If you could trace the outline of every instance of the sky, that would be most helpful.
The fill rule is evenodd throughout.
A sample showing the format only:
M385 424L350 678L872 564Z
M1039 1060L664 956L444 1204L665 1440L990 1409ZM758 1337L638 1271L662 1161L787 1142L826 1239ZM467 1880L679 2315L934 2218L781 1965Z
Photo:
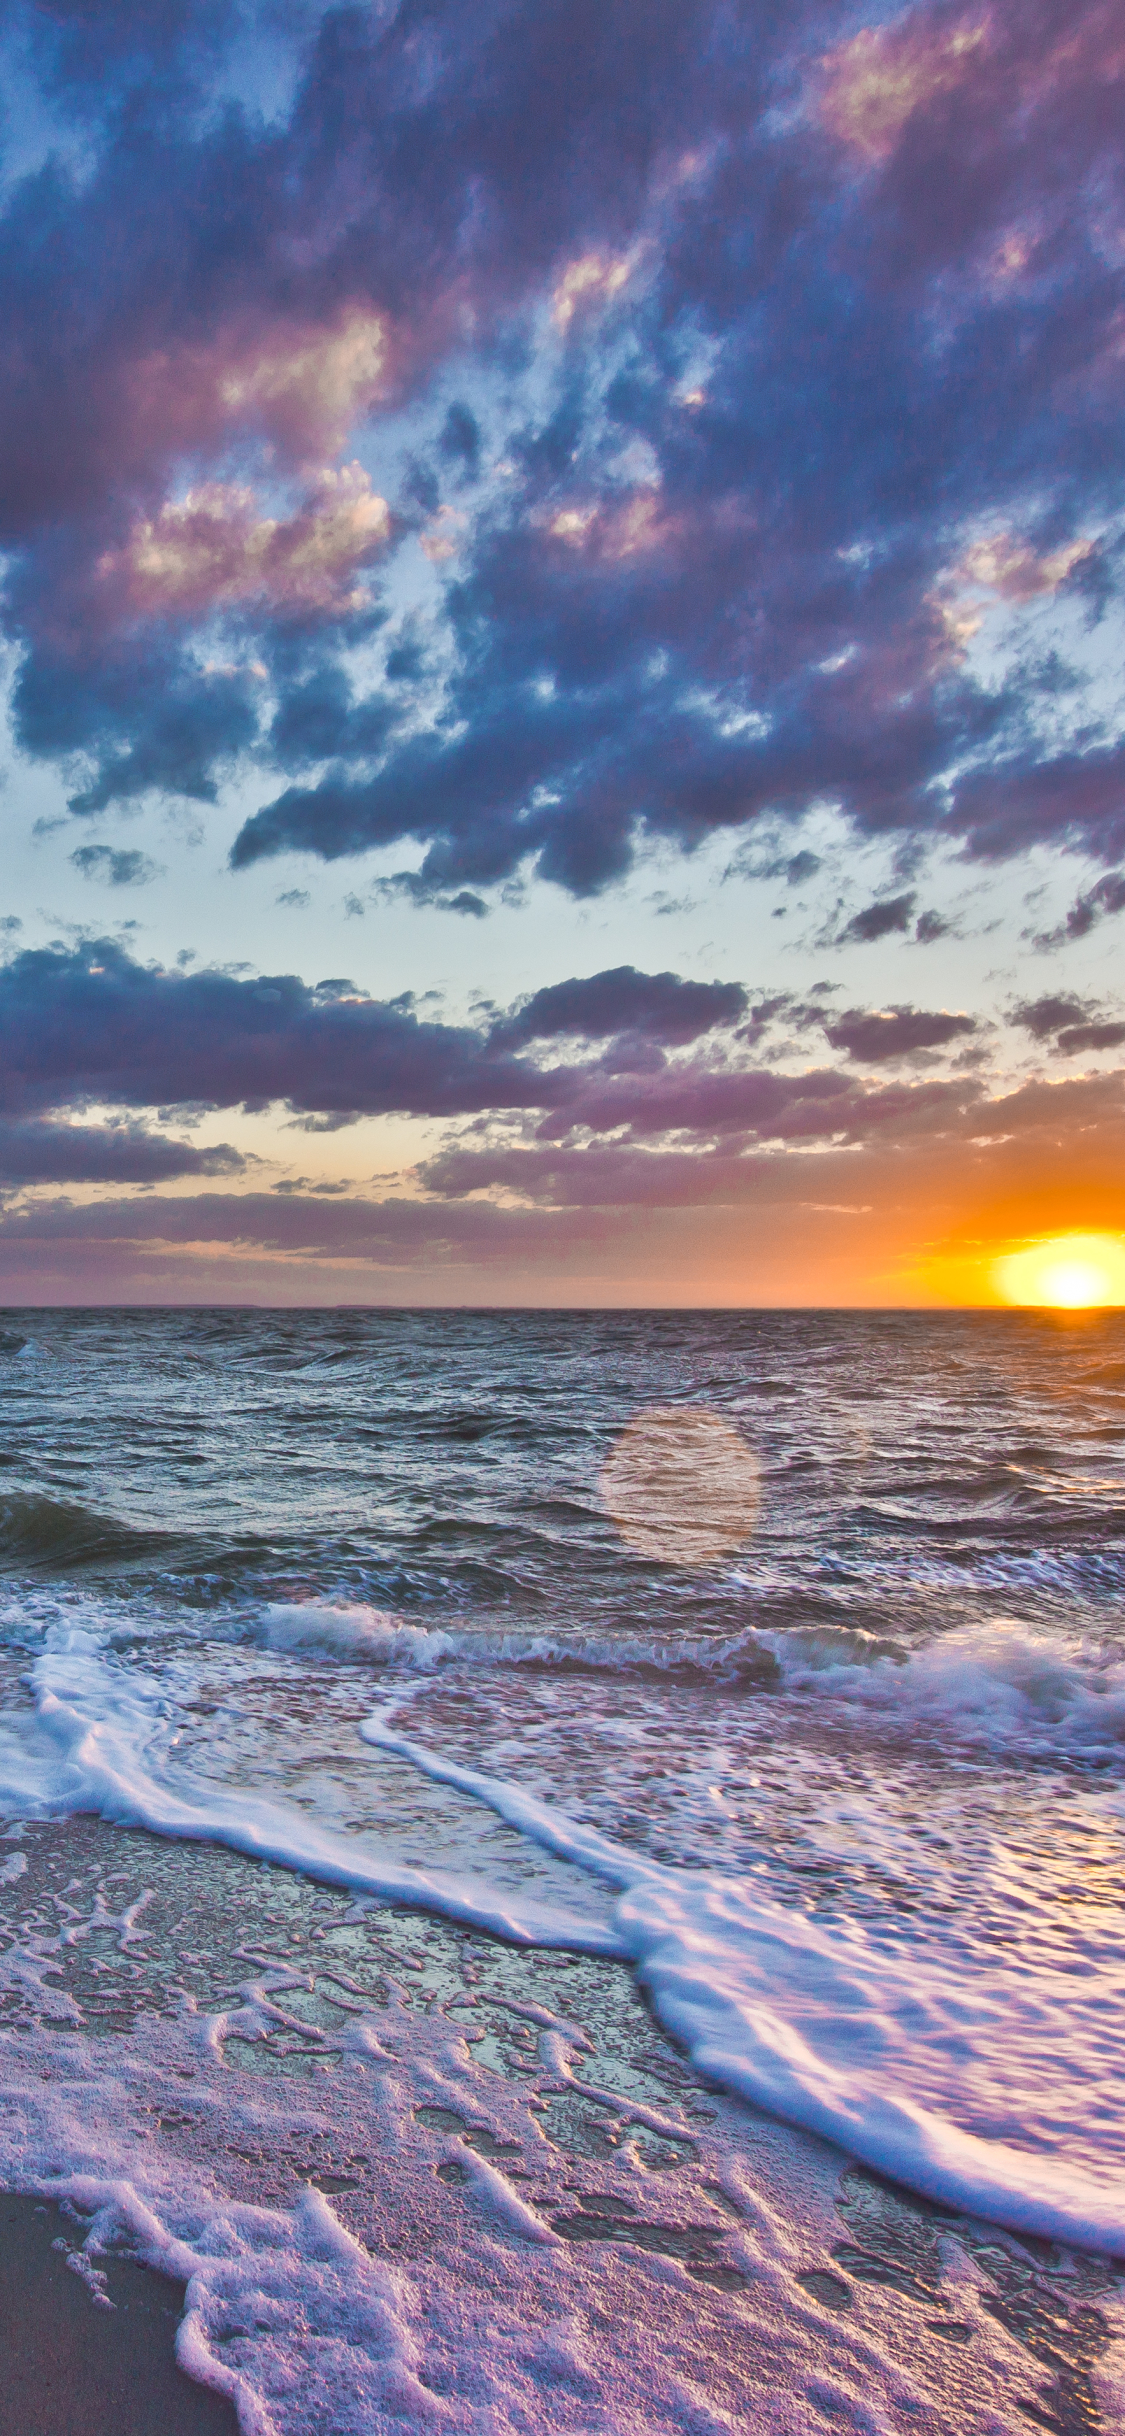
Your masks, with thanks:
M1125 724L1122 683L1125 565L1125 30L1117 0L985 0L901 9L810 0L452 0L336 9L298 0L8 0L0 11L0 821L0 1302L39 1303L882 1305L994 1301L1004 1264L1050 1234L1125 1230Z

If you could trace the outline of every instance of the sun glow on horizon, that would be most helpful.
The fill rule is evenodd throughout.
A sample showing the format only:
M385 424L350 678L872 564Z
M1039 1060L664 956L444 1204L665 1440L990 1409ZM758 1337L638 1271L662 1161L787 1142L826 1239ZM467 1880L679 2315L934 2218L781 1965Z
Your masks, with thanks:
M1042 1240L995 1262L994 1279L1002 1298L1011 1304L1078 1310L1125 1304L1125 1244L1120 1237L1101 1233L1071 1234Z

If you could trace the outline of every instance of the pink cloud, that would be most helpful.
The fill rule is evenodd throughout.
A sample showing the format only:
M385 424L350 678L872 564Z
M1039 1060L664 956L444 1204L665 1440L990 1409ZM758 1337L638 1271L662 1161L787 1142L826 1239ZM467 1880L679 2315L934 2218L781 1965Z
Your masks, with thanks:
M448 505L441 505L434 523L420 538L420 546L425 556L435 565L449 561L457 555L466 522L465 516Z
M655 487L647 486L635 490L628 498L608 504L598 502L566 505L552 516L547 527L550 536L575 551L587 549L602 560L619 561L660 548L675 530L673 521L661 512L660 495Z
M274 609L339 613L363 600L355 578L387 545L391 529L389 509L362 467L355 463L336 471L324 469L300 508L288 519L264 515L251 487L216 482L197 485L181 501L166 502L155 516L138 519L122 548L104 553L95 573L104 591L115 597L119 615L190 617L260 601Z
M349 304L328 323L247 319L223 325L209 338L151 352L134 362L126 377L126 391L137 425L182 446L216 445L231 431L257 428L297 458L331 455L343 445L355 423L387 392L389 369L389 334L387 320L365 303Z
M592 304L608 302L625 284L633 267L630 259L589 253L572 261L566 266L555 285L552 301L554 322L561 331L566 331L579 308Z
M1081 538L1042 556L1010 534L1002 533L977 542L967 551L957 572L964 578L997 592L1003 598L1020 604L1053 591L1092 552L1093 541Z
M974 541L957 563L946 570L929 602L939 619L942 647L955 658L962 658L967 645L982 626L986 605L979 601L980 590L990 591L1005 601L1020 607L1054 592L1073 570L1092 554L1094 541L1082 537L1044 554L1006 531Z
M918 107L960 86L972 72L985 43L987 26L980 22L940 32L920 19L909 17L888 27L865 28L822 60L821 115L833 132L873 162L884 159L894 148L909 118Z

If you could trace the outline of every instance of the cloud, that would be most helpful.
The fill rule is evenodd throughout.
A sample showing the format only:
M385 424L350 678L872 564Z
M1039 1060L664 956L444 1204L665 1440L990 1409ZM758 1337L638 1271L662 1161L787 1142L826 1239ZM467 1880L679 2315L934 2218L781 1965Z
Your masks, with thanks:
M1095 1003L1070 994L1044 994L1036 1000L1019 1004L1013 1011L1011 1020L1025 1028L1037 1042L1050 1041L1057 1052L1066 1055L1110 1051L1125 1045L1125 1022L1101 1016Z
M596 304L610 301L628 280L631 265L627 259L608 259L597 253L588 253L566 265L555 285L552 301L553 318L560 332L568 330L576 312Z
M823 1026L830 1045L865 1063L880 1063L947 1046L954 1041L976 1033L976 1020L965 1013L929 1012L907 1006L867 1012L854 1008L834 1017Z
M915 114L954 92L972 75L987 38L987 24L979 19L935 26L928 12L920 9L886 26L863 29L821 62L821 116L834 133L872 163L880 162L895 148Z
M1088 890L1078 896L1069 909L1062 924L1049 931L1037 935L1034 943L1041 950L1047 950L1084 937L1103 919L1125 909L1125 872L1108 872Z
M264 515L250 487L212 482L198 486L134 526L121 550L104 552L93 571L110 615L133 619L201 619L216 609L261 603L280 613L338 614L364 603L355 583L359 572L387 549L391 529L387 502L374 493L369 475L357 464L321 471L308 498L291 518Z
M52 1183L107 1183L148 1186L186 1177L235 1176L245 1168L245 1159L228 1144L202 1149L135 1126L84 1126L58 1123L8 1122L0 1118L0 1190Z
M104 845L91 845L74 850L69 857L71 865L85 877L99 880L113 888L144 885L161 875L161 868L139 849L113 849Z
M17 733L25 749L43 758L58 758L78 781L68 801L72 812L96 814L117 803L130 803L151 792L214 804L223 778L256 737L258 681L248 669L202 669L159 638L145 636L120 653L107 653L96 667L77 669L67 656L38 655L23 666L15 682L14 705Z
M592 1040L622 1033L639 1033L666 1046L688 1044L717 1027L731 1025L747 1012L747 993L739 983L691 983L670 972L650 976L624 965L593 976L544 987L529 997L511 1014L491 1025L491 1043L514 1049L536 1040L572 1035Z
M886 1212L896 1193L907 1197L916 1224L932 1228L937 1212L965 1210L1000 1193L1015 1207L1044 1207L1043 1174L1056 1179L1049 1205L1064 1224L1077 1206L1113 1215L1125 1142L1125 1075L1119 1073L1072 1083L1034 1083L995 1098L973 1084L954 1092L921 1085L880 1092L885 1120L863 1139L796 1162L783 1151L649 1149L639 1144L455 1146L426 1162L417 1175L420 1192L373 1196L300 1190L128 1196L82 1205L60 1198L0 1214L0 1252L9 1275L35 1274L57 1249L71 1275L111 1276L114 1251L207 1249L400 1270L416 1279L446 1265L465 1265L482 1276L543 1275L552 1266L635 1278L648 1252L666 1280L672 1250L680 1255L677 1276L707 1274L709 1225L729 1275L746 1277L747 1225L762 1220L757 1251L784 1255L788 1230L806 1259L810 1240L830 1262L839 1254L843 1218L856 1216L870 1246L873 1208ZM518 1199L505 1205L485 1196L499 1191ZM1077 1143L1069 1171L1059 1153Z
M0 968L0 1109L19 1114L93 1101L123 1107L263 1107L280 1100L301 1112L348 1115L399 1110L438 1115L501 1107L542 1107L546 1085L533 1069L500 1052L491 1054L481 1033L422 1021L404 1007L366 998L346 984L326 983L319 992L290 974L245 979L213 970L171 972L138 964L115 942L102 940L71 949L24 950Z
M181 447L198 447L228 431L261 430L296 460L342 447L355 421L378 400L386 379L389 335L386 320L363 299L341 305L328 319L286 318L248 311L224 323L208 339L176 343L140 356L127 370L127 394L139 429L170 429Z
M953 576L992 589L1001 597L1022 605L1054 590L1092 554L1093 543L1079 538L1053 551L1040 554L1029 544L1009 534L1000 534L975 542L966 552Z
M1040 1042L1051 1038L1063 1028L1084 1021L1094 1012L1093 1003L1069 993L1043 994L1033 1001L1022 1002L1013 1009L1011 1020L1029 1032L1034 1039Z
M904 933L909 930L916 901L916 892L906 892L895 897L876 900L852 916L839 933L840 943L872 943L895 933Z
M952 791L951 814L954 825L964 833L975 856L996 862L1038 841L1084 846L1107 862L1125 855L1125 742L1033 760L1025 753L963 778Z
M475 480L480 472L482 437L479 425L471 410L463 401L455 399L448 409L438 444L444 458L458 466L465 480Z
M32 54L59 145L47 166L12 186L0 222L0 486L19 743L64 770L79 813L161 791L209 803L234 770L261 770L234 868L285 850L332 860L414 840L431 901L454 905L527 869L582 897L614 884L652 844L690 852L717 830L770 834L829 804L864 837L956 838L986 861L1047 841L1115 866L1125 849L1121 746L1086 657L1072 684L1009 638L1028 605L1119 618L1121 568L1111 529L1125 449L1118 408L1122 273L1104 232L1121 221L1120 30L1110 0L1059 7L921 5L858 31L826 7L750 15L701 0L606 0L596 19L562 0L472 11L434 0L423 45L412 13L308 11L254 24L286 60L270 109L229 106L246 52L243 14L180 0L161 11L106 10L104 46L76 6L43 17ZM369 571L405 586L425 537L419 652L356 653L379 630ZM990 663L964 649L980 593L990 601Z
M20 1116L93 1102L127 1108L267 1106L280 1101L307 1118L336 1120L394 1111L435 1116L572 1107L579 1122L584 1092L603 1092L611 1069L603 1061L535 1067L512 1050L577 1029L599 1039L613 1032L674 1047L695 1042L718 1025L730 1025L747 1003L738 984L696 984L669 973L648 976L629 967L547 989L485 1030L421 1020L410 1000L375 1001L347 979L327 979L313 989L293 975L241 976L220 971L147 968L110 940L19 952L0 968L0 1111ZM691 1073L682 1072L676 1089L690 1093ZM636 1056L624 1055L624 1069L635 1072Z
M1068 1027L1058 1034L1057 1047L1063 1054L1072 1055L1089 1052L1111 1051L1125 1044L1125 1022L1108 1020Z
M738 1024L749 1003L741 984L691 983L672 973L647 975L628 966L553 986L473 1027L425 1020L410 996L376 1001L348 978L327 978L313 989L296 977L143 966L113 941L88 941L77 947L22 950L0 967L0 1122L21 1126L88 1106L160 1111L284 1107L308 1130L336 1129L362 1115L391 1113L516 1125L552 1158L552 1145L667 1146L704 1154L715 1144L731 1154L756 1146L856 1146L986 1137L995 1105L980 1071L891 1082L856 1074L855 1060L882 1063L972 1035L972 1018L903 1008L830 1017L821 999L800 1011L852 1059L852 1068L821 1064L795 1070L753 1062L759 1026ZM112 1152L188 1174L201 1154L135 1137L135 1131ZM534 1061L519 1051L558 1040L571 1044L561 1059ZM1011 1096L1002 1103L1007 1129L1023 1121ZM46 1127L46 1145L72 1140L67 1127Z

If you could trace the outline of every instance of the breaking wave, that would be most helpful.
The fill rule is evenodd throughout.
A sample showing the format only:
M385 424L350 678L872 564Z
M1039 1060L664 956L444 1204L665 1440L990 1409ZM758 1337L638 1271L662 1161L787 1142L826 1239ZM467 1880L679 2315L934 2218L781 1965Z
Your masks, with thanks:
M1125 1749L1125 1649L1038 1632L1009 1617L948 1631L911 1650L895 1639L847 1627L792 1627L785 1631L749 1630L733 1638L652 1640L640 1635L499 1633L465 1627L427 1628L373 1608L312 1603L268 1608L258 1630L266 1645L279 1653L368 1665L402 1675L433 1675L445 1669L519 1669L650 1678L727 1690L784 1694L826 1709L894 1719L946 1742L1019 1750L1026 1755L1109 1756Z

